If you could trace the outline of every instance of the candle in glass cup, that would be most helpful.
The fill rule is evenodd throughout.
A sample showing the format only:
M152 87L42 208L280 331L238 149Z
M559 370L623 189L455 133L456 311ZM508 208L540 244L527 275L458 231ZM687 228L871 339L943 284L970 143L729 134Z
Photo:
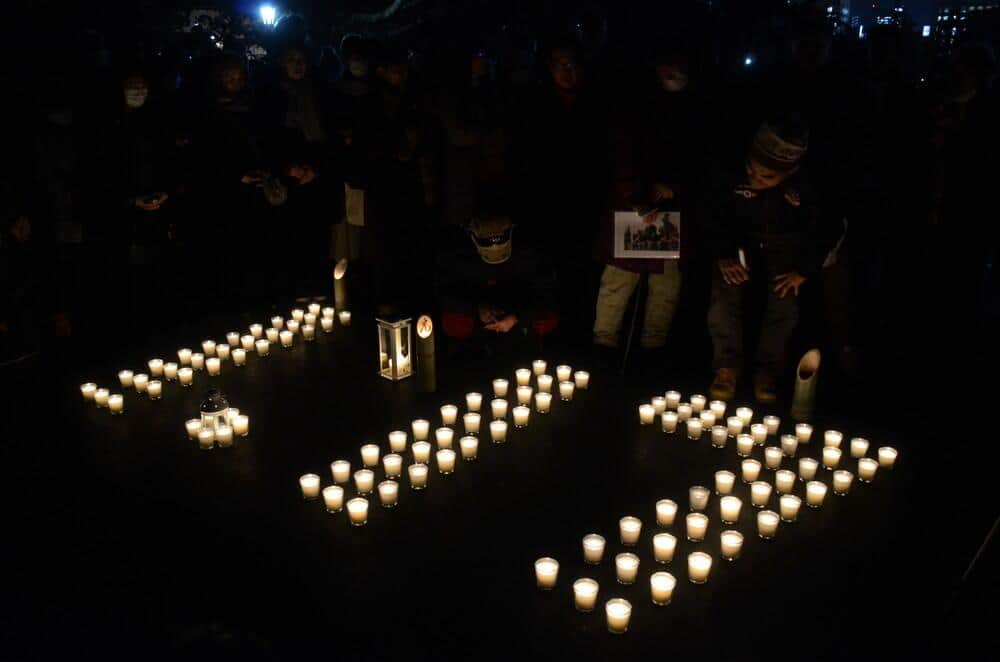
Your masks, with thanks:
M331 472L334 483L339 484L345 484L349 482L351 478L351 466L350 462L343 460L338 460L331 463Z
M300 322L294 320L290 320L286 323L287 331L293 334L297 334L300 330Z
M240 342L240 335L237 331L232 331L226 333L226 341L228 345L232 348L237 347Z
M199 447L203 450L209 450L214 447L215 437L215 430L202 427L198 433L198 437Z
M545 360L537 359L532 362L532 368L535 376L541 375L546 373L547 367L547 363Z
M550 590L555 587L557 580L559 568L559 562L550 557L542 557L535 561L534 568L535 566L536 582L539 589L546 590Z
M280 316L273 316L270 321L271 321L271 327L280 330L283 328L284 323L284 319Z
M256 341L255 342L255 346L258 356L264 357L268 356L269 352L270 342L266 339L261 339Z
M794 457L797 451L799 440L795 435L788 434L780 436L780 445L783 455L790 458Z
M715 490L717 495L726 495L731 494L735 484L735 474L726 470L721 470L716 472L715 473Z
M430 422L424 419L414 419L411 424L411 428L414 441L424 441L428 439L430 428Z
M559 391L561 400L566 401L571 401L573 398L575 390L575 386L574 382L568 380L559 382Z
M714 426L716 421L716 417L714 413L708 410L704 410L698 414L701 421L703 429L710 429Z
M680 403L682 396L680 392L674 390L670 390L665 393L665 399L668 410L676 410Z
M147 385L147 395L152 400L159 400L162 396L162 382L159 380L150 380Z
M757 524L759 537L765 540L773 539L776 534L780 520L779 515L773 511L769 510L763 510L757 514Z
M351 526L363 526L367 523L369 503L367 499L360 497L351 498L347 503L347 508Z
M190 362L191 366L194 370L204 370L205 362L205 357L203 353L197 352L199 353L192 353Z
M415 490L421 490L426 487L429 470L427 465L424 463L416 463L408 466L408 472L411 488Z
M233 430L231 426L227 425L220 425L215 428L216 441L219 447L228 447L232 446L234 437L233 436Z
M553 379L551 375L544 374L542 375L538 375L537 379L537 383L538 391L541 392L550 393L552 387Z
M661 425L663 432L672 433L676 432L678 420L678 414L674 411L665 411L661 416Z
M216 355L220 360L224 361L229 359L231 350L229 345L225 343L216 345Z
M752 436L748 434L739 434L737 437L737 454L742 457L749 457L752 453L755 443Z
M535 394L535 400L536 410L541 414L545 414L549 413L551 405L552 397L551 393L540 392Z
M787 494L783 494L779 499L779 512L781 520L785 522L792 522L796 521L801 504L801 499L795 495Z
M177 379L178 368L178 364L174 362L166 362L163 367L163 373L165 378L169 381L173 381Z
M137 393L142 393L146 392L149 380L149 376L143 373L138 373L133 376L133 385Z
M506 398L509 387L509 382L505 379L499 378L493 380L492 385L495 398Z
M751 483L757 480L759 476L761 468L760 462L754 459L746 459L741 462L742 477L743 483Z
M177 351L178 361L181 366L186 366L190 365L191 361L192 354L192 350L187 348L182 348Z
M800 443L809 443L813 430L812 424L804 423L798 423L795 427L795 433Z
M626 632L628 628L631 612L631 603L624 599L618 598L607 601L605 606L607 629L611 634L622 634Z
M703 431L703 428L701 420L697 418L691 418L686 421L687 438L694 440L700 440Z
M728 441L729 436L726 426L716 425L711 428L711 442L713 447L720 448L724 448Z
M193 440L198 439L198 434L202 428L202 424L200 419L188 419L185 423L185 428L189 438Z
M279 336L282 347L286 348L291 348L293 344L293 340L294 336L292 331L285 329L280 332Z
M585 535L582 540L583 556L585 563L590 564L599 564L603 557L606 544L605 538L598 534L593 533Z
M531 370L525 368L521 368L516 370L515 371L516 382L518 386L529 386L532 374Z
M204 356L209 357L215 356L216 349L216 345L215 341L211 340L204 340L201 344L202 349Z
M727 428L729 436L735 437L741 434L744 426L742 419L737 416L731 416L726 419L727 423Z
M122 414L124 410L124 400L122 394L110 394L108 398L108 408L111 414L116 415Z
M574 378L575 388L582 390L587 390L589 386L590 373L586 371L576 371L573 376Z
M666 409L666 401L664 397L660 396L652 397L650 404L653 406L655 415L662 415Z
M638 542L640 536L642 525L641 520L633 516L627 516L620 519L619 524L620 540L622 545L629 546L635 546Z
M254 349L254 345L255 337L251 335L245 335L241 337L241 345L244 351L250 351Z
M746 407L739 407L736 411L736 416L740 418L744 426L750 425L752 420L753 414L753 409Z
M819 465L818 461L812 458L800 458L799 463L799 470L798 472L800 480L807 481L814 479Z
M528 407L522 405L516 407L512 410L514 423L516 428L523 428L527 426L529 422L530 410Z
M776 470L780 468L783 456L781 448L777 446L767 446L764 451L765 461L765 466L770 470Z
M454 425L457 419L458 410L457 406L449 404L441 406L440 411L443 425L448 426Z
M727 407L726 402L719 400L714 400L709 403L709 411L715 414L716 418L720 420L724 418Z
M323 319L333 319L335 314L335 308L328 306L322 308L321 313Z
M97 384L90 382L79 385L82 396L85 400L94 400L95 393L98 389Z
M556 377L558 381L570 381L572 374L572 369L570 365L561 364L556 367Z
M341 511L343 507L343 500L344 492L343 488L337 485L330 485L322 489L322 495L327 512L332 513L336 513Z
M862 482L869 483L873 480L879 465L877 461L872 458L860 458L858 461L858 477Z
M831 446L823 447L822 458L823 465L826 470L831 470L836 469L842 456L842 452L839 448Z
M671 527L674 522L678 508L677 503L670 499L661 499L657 501L655 505L657 525L661 527Z
M490 428L491 438L494 443L503 443L506 441L508 425L504 420L495 420L490 422Z
M688 555L688 575L691 582L697 584L702 584L707 582L710 572L712 564L712 557L704 552L694 552Z
M467 411L472 412L480 412L482 403L482 394L477 392L471 392L466 394Z
M455 452L450 449L440 449L435 453L438 467L440 473L445 475L450 474L454 471L456 456Z
M703 511L706 509L709 499L710 491L707 487L699 486L693 486L689 488L689 506L691 511Z
M589 613L593 611L595 607L599 588L598 582L589 578L580 578L575 581L573 585L574 597L574 603L577 610L584 613Z
M756 445L763 445L766 441L768 435L767 428L764 424L752 424L750 427L750 433Z
M383 468L387 478L398 478L402 472L402 456L395 453L391 453L386 455L382 458Z
M479 433L481 422L481 414L473 412L469 412L463 415L463 422L466 435L478 435Z
M321 306L318 302L313 302L308 304L307 309L309 314L316 315L320 314Z
M878 449L878 459L880 467L886 469L892 469L898 456L898 451L892 447L885 446Z
M296 308L291 311L291 316L293 320L301 322L303 319L305 312L304 310Z
M258 323L254 323L249 326L248 329L250 333L254 340L259 339L263 336L264 329L262 324ZM244 346L245 348L245 343L241 337L241 342L244 342Z
M794 490L796 479L796 475L793 471L787 470L778 470L775 475L775 488L778 494L781 495L789 493Z
M703 411L707 401L707 399L704 395L696 394L690 397L690 402L693 414L698 414Z
M121 370L118 374L120 385L124 388L128 388L133 386L133 379L134 373L130 370Z
M638 572L639 562L639 556L628 552L617 554L615 558L616 576L618 583L625 585L630 585L635 583Z
M316 322L318 318L317 319L317 314L311 313L306 313L303 318L303 329L306 325L315 327Z
M762 422L766 426L768 435L772 436L776 436L778 433L780 425L780 418L772 415L763 416Z
M340 325L344 327L348 327L351 326L352 319L352 315L350 311L341 310L337 315Z
M478 438L474 436L463 436L460 440L460 447L462 458L467 461L474 461L477 459L478 449Z
M508 403L507 399L498 398L491 400L491 409L493 420L501 420L506 418L508 410Z
M841 496L845 495L849 492L854 476L850 471L844 470L838 470L833 472L833 490L835 495Z
M185 387L189 387L193 382L193 370L189 367L178 368L178 380L181 385Z
M772 487L770 483L763 481L754 481L751 485L751 504L757 508L762 508L766 506L771 496L772 491Z
M378 485L378 492L381 505L385 508L392 508L396 506L398 502L398 483L393 480L383 480Z
M270 327L265 330L265 339L272 343L278 343L280 338L280 330Z
M406 450L407 442L407 432L399 430L395 430L387 434L391 452L396 453L401 453Z
M533 390L530 386L518 386L516 390L518 402L519 405L529 405L531 401Z
M821 508L827 492L827 485L819 481L808 481L806 485L806 493L807 505L812 508Z
M360 451L363 464L364 467L369 468L378 466L380 454L380 450L378 446L374 444L366 444L361 447Z
M315 326L311 324L304 324L301 329L304 340L311 341L315 339Z
M371 493L374 489L374 472L368 469L360 469L362 470L355 471L353 477L358 494L366 495Z
M733 530L726 530L720 533L721 557L729 562L739 557L742 547L744 538L740 532Z
M843 433L837 430L826 430L824 433L824 447L833 447L840 448L843 438Z
M870 446L870 442L866 439L861 437L856 437L851 439L850 444L850 449L852 458L861 458L866 456Z
M324 317L320 319L320 324L322 329L325 333L329 333L333 331L334 326L334 322L332 318Z
M415 442L411 448L414 462L417 463L428 464L430 457L430 453L432 448L430 443L426 442Z
M742 508L742 500L735 496L729 495L723 497L719 500L720 506L720 515L723 522L729 524L737 522Z
M653 540L654 560L659 563L668 563L672 562L676 548L677 542L676 537L669 533L658 533L653 536Z
M239 414L232 418L232 423L231 423L235 435L242 437L248 436L249 428L249 418L247 415Z
M312 473L308 473L301 476L299 480L302 495L304 499L309 500L317 499L320 495L320 477L316 474Z
M217 376L221 371L221 360L217 357L212 357L205 360L207 361L205 363L208 375L213 376Z
M435 430L435 437L438 448L452 448L454 437L454 429L447 427L440 427Z
M678 404L676 409L678 421L685 422L691 418L692 412L692 408L690 404L682 402Z
M702 513L689 513L686 517L686 533L688 541L697 542L704 540L708 526L709 518Z

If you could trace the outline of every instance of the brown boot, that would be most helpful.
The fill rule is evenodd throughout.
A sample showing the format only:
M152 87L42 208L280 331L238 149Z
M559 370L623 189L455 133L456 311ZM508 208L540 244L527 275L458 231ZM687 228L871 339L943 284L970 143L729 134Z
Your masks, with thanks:
M754 392L756 400L761 403L768 404L776 402L777 398L776 389L776 385L774 377L767 373L763 372L759 372L755 374L754 385Z
M709 392L712 399L727 401L732 400L735 396L736 386L738 375L736 370L729 368L719 368L716 372L714 380L710 387Z

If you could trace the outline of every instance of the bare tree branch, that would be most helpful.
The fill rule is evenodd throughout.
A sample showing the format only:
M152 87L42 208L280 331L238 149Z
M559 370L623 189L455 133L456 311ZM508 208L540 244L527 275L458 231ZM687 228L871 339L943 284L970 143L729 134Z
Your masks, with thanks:
M397 12L403 5L406 0L392 0L391 4L385 9L379 12L367 14L352 14L351 20L360 23L375 23L383 21L389 18Z

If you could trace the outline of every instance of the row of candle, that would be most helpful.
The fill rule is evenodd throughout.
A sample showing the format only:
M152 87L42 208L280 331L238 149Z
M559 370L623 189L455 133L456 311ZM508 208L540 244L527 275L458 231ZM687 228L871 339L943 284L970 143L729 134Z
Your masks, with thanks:
M198 442L199 448L203 450L211 450L216 444L220 447L231 447L236 437L245 437L249 435L249 428L250 420L248 415L240 413L239 409L230 408L227 414L227 424L211 427L205 426L200 418L190 419L185 422L185 429L189 438Z

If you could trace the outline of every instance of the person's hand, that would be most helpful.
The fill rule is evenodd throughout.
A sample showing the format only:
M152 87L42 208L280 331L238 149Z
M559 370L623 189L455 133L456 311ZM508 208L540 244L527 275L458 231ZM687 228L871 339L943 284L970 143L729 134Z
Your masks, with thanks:
M25 243L30 240L31 232L31 224L27 217L22 215L17 218L11 227L10 233L14 240L19 243Z
M481 304L479 307L479 319L484 325L496 322L502 313L498 308L489 305Z
M654 202L659 202L668 199L673 199L675 195L673 189L665 184L658 183L653 186L653 198Z
M789 292L793 292L797 297L799 294L799 289L806 279L806 278L797 272L793 271L777 275L773 280L777 283L773 290L779 295L779 298L784 298Z
M718 264L719 268L725 282L731 285L740 285L749 280L749 273L747 269L735 259L719 259Z
M242 176L240 180L242 184L249 185L257 185L261 183L263 179L263 174L258 171L254 171L246 173Z
M484 328L487 330L499 333L508 333L518 322L517 315L509 314L504 317L490 324L486 324Z

